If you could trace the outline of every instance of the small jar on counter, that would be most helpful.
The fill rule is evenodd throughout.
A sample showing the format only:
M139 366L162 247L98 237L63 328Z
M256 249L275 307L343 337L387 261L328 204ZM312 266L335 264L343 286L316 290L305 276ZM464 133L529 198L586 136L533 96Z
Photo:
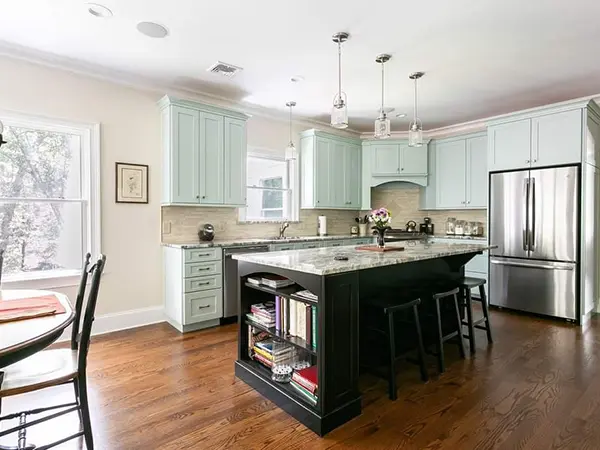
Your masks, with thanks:
M455 226L455 235L464 235L465 227L465 221L461 220L457 220Z
M446 234L449 235L454 235L455 233L456 218L450 217L448 217L446 223Z

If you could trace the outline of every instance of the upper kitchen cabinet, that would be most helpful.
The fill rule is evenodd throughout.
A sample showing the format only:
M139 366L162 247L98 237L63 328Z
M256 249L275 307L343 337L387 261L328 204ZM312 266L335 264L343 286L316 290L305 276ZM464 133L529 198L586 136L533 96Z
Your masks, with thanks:
M300 148L301 207L307 209L360 209L361 169L361 151L360 142L356 139L346 138L315 130L309 130L301 133Z
M162 203L196 206L244 206L246 201L245 184L246 158L246 121L248 117L244 114L194 102L166 96L159 101L162 116L163 168L163 188Z
M504 116L488 123L488 171L497 171L536 168L585 162L595 164L596 159L595 149L588 153L585 149L589 147L586 142L589 117L599 117L598 107L593 101L566 102L549 107L538 108Z
M487 207L487 182L488 178L486 146L487 142L486 133L477 133L464 136L459 136L433 141L430 145L430 166L428 186L421 191L421 209L482 209Z
M409 147L407 142L393 142L387 141L384 143L366 141L363 145L370 146L371 164L371 175L374 177L423 176L427 176L427 164L428 158L427 151L427 147Z

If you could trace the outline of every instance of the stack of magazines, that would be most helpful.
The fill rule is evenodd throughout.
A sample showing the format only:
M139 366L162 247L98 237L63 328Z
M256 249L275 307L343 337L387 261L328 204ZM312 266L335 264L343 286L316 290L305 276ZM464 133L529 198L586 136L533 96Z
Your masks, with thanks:
M256 323L270 328L276 326L276 312L275 303L271 301L267 301L267 302L251 305L251 313L247 314L247 318Z
M253 349L254 354L253 359L259 362L268 368L272 368L273 365L289 364L291 365L296 356L296 352L295 348L289 345L282 345L282 342L271 338L265 340L259 341L254 344Z
M312 366L293 373L290 385L301 397L309 402L313 406L317 404L318 388L318 379L317 366Z
M282 288L296 284L293 281L281 276L269 274L261 277L248 277L247 282L257 285L263 285L275 289Z

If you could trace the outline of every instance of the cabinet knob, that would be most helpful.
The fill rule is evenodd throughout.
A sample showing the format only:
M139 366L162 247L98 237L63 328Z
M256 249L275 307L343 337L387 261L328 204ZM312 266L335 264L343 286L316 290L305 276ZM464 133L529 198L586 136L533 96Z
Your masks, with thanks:
M201 197L204 199L207 197L204 195Z
M537 163L537 159L533 159L534 164L536 161Z
M526 160L526 163L530 163L530 160Z
M404 168L401 168L401 171L404 171Z
M198 195L195 197L198 199L201 197Z

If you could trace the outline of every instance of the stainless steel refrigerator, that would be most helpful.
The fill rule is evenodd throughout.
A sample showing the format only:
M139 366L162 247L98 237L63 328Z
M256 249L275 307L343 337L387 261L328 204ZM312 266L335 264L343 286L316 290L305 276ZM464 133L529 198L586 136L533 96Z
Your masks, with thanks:
M508 308L562 318L578 320L578 257L580 221L579 217L580 177L578 166L525 170L490 174L490 214L489 219L490 243L499 246L490 251L490 269L489 298L490 304Z

